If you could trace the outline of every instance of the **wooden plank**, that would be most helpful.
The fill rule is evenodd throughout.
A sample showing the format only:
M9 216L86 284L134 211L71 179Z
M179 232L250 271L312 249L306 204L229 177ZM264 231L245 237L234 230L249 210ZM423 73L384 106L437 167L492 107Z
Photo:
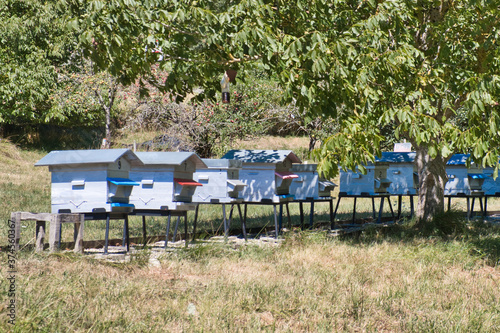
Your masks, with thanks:
M11 220L13 223L14 229L13 234L14 232L14 239L15 241L13 245L14 245L14 250L17 251L19 250L20 233L21 229L21 213L19 212L15 212L11 213Z
M81 219L85 216L83 214L69 213L62 213L58 214L60 223L81 223Z
M19 217L20 221L28 220L37 221L51 221L52 215L51 213L40 213L22 212L16 212L20 214Z
M45 235L46 221L36 221L36 236L35 251L38 252L43 252L44 243Z

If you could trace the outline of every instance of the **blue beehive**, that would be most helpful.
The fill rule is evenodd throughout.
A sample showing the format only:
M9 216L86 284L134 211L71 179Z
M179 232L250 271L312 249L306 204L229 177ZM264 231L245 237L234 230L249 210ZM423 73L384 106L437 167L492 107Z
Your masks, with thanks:
M416 195L418 186L418 177L415 168L414 162L416 154L415 152L383 152L381 157L376 159L376 161L386 163L388 164L387 173L387 177L391 182L388 188L388 193L395 195Z
M193 175L196 170L202 168L206 168L205 163L195 153L189 152L136 152L143 165L132 166L129 177L141 185L134 188L129 201L135 205L135 210L193 210L197 205L191 201L197 187L203 185L193 179Z
M301 163L301 161L291 150L231 150L222 157L224 159L234 159L242 161L242 168L240 172L240 180L247 185L243 191L242 195L244 202L259 203L279 203L293 200L293 196L290 192L290 186L293 179L298 178L298 176L290 171L293 163Z
M142 161L129 149L107 149L105 150L80 150L52 151L35 164L35 166L48 166L51 173L51 207L52 213L91 213L114 212L129 212L135 207L129 201L132 188L138 184L129 178L130 167L142 165Z
M483 184L482 189L483 190L485 195L492 196L500 196L500 176L495 179L493 178L494 168L492 167L486 167L483 169L483 173L485 177Z
M467 161L470 156L469 154L454 154L447 163L446 170L448 181L445 186L445 195L461 195L484 194L482 187L485 179L489 177L484 174L481 166L471 162L469 167L467 167Z
M242 160L218 159L202 159L207 168L198 169L194 175L194 180L204 185L197 188L193 196L193 201L199 203L224 203L241 202L242 198L241 194L246 184L239 179L239 174L242 167Z

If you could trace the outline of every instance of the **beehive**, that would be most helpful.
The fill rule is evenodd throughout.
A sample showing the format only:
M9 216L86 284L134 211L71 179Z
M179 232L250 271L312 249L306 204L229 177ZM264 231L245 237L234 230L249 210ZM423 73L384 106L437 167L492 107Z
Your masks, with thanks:
M414 162L416 154L415 152L383 152L381 158L377 158L376 161L386 163L388 164L387 173L387 177L391 183L388 189L388 193L395 195L417 195L418 179Z
M317 164L293 164L291 171L299 177L294 179L293 180L290 189L290 193L293 193L295 200L316 200L322 198L331 196L331 191L333 191L336 185L334 183L319 176L317 169Z
M388 163L376 162L375 163L371 163L366 166L366 174L362 174L361 172L348 170L349 171L340 170L340 178L339 191L340 195L370 195L389 194L388 189L391 183L387 176Z
M243 190L242 195L244 202L253 203L277 203L289 201L293 200L293 195L290 191L290 186L293 179L298 178L298 176L290 171L293 163L301 163L301 161L291 150L231 150L222 157L224 159L234 159L243 161L239 179L247 185Z
M35 164L35 166L48 166L51 173L51 213L92 213L115 212L130 212L135 207L129 201L132 188L140 184L128 178L131 167L143 165L141 161L130 149L107 149L105 150L78 150L52 151Z
M192 199L195 191L197 187L203 185L193 179L193 175L196 170L202 168L206 168L205 163L195 153L189 152L137 152L137 156L144 164L133 166L130 172L130 178L141 184L133 189L130 200L135 206L135 210L193 210L196 206Z
M202 159L207 167L197 170L194 175L194 180L204 185L196 188L193 198L193 202L204 203L228 203L242 201L242 191L246 184L239 180L239 175L242 164L242 160L218 159Z
M448 160L446 167L446 172L448 177L448 181L445 186L445 195L463 195L482 194L484 193L482 188L484 181L489 177L483 173L482 167L472 162L471 162L469 167L467 167L467 161L470 156L469 154L455 154Z

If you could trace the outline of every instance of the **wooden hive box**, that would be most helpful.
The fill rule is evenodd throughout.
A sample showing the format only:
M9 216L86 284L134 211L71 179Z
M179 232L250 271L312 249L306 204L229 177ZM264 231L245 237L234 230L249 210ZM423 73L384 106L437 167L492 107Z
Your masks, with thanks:
M367 173L365 174L360 173L362 172L349 170L347 171L340 169L340 173L339 194L341 195L366 196L384 194L389 194L388 189L390 185L390 181L387 176L388 163L376 162L375 163L371 163L366 166Z
M488 177L488 175L483 173L482 167L476 164L471 162L469 167L467 167L467 161L471 155L468 154L454 154L447 163L446 168L446 172L448 177L448 181L445 185L445 195L463 195L484 194L482 187L484 182Z
M418 186L418 177L415 168L414 162L416 154L415 152L383 152L381 158L377 158L376 161L388 164L387 173L387 177L391 182L388 188L388 193L395 195L416 195Z
M317 164L300 164L294 163L291 170L295 174L299 176L293 180L290 189L290 193L293 193L295 200L310 200L319 199L319 176L317 170Z
M203 185L193 179L193 175L196 170L202 168L206 168L205 163L195 153L189 152L136 152L137 156L143 163L143 165L134 166L130 172L130 178L141 185L135 187L131 195L130 200L134 205L136 210L191 210L197 207L193 200L193 195L197 187Z
M132 166L142 165L142 161L129 149L100 149L98 150L78 150L52 151L35 164L35 166L48 166L51 173L51 213L92 213L115 212L130 212L134 208L129 199L133 187L139 185L128 177Z
M202 184L203 186L196 188L193 198L193 202L204 203L229 203L242 201L242 192L246 184L239 179L239 174L242 167L242 160L218 159L202 159L207 166L206 168L198 169L194 175L194 180Z
M224 159L234 159L242 161L242 168L240 172L240 180L247 185L244 189L242 195L244 202L253 203L276 203L285 202L293 200L293 196L290 192L290 187L292 180L299 177L290 171L293 163L301 163L301 161L291 150L231 150L222 157Z

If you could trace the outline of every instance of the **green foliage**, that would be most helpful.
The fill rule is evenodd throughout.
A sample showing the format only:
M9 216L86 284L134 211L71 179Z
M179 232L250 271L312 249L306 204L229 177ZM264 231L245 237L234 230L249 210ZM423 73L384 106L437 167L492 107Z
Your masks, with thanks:
M57 85L57 65L67 60L72 45L69 36L64 33L59 18L60 13L55 5L57 1L29 1L1 0L0 5L0 101L0 123L20 124L18 123L45 123L55 116L50 112L51 104L49 98Z

